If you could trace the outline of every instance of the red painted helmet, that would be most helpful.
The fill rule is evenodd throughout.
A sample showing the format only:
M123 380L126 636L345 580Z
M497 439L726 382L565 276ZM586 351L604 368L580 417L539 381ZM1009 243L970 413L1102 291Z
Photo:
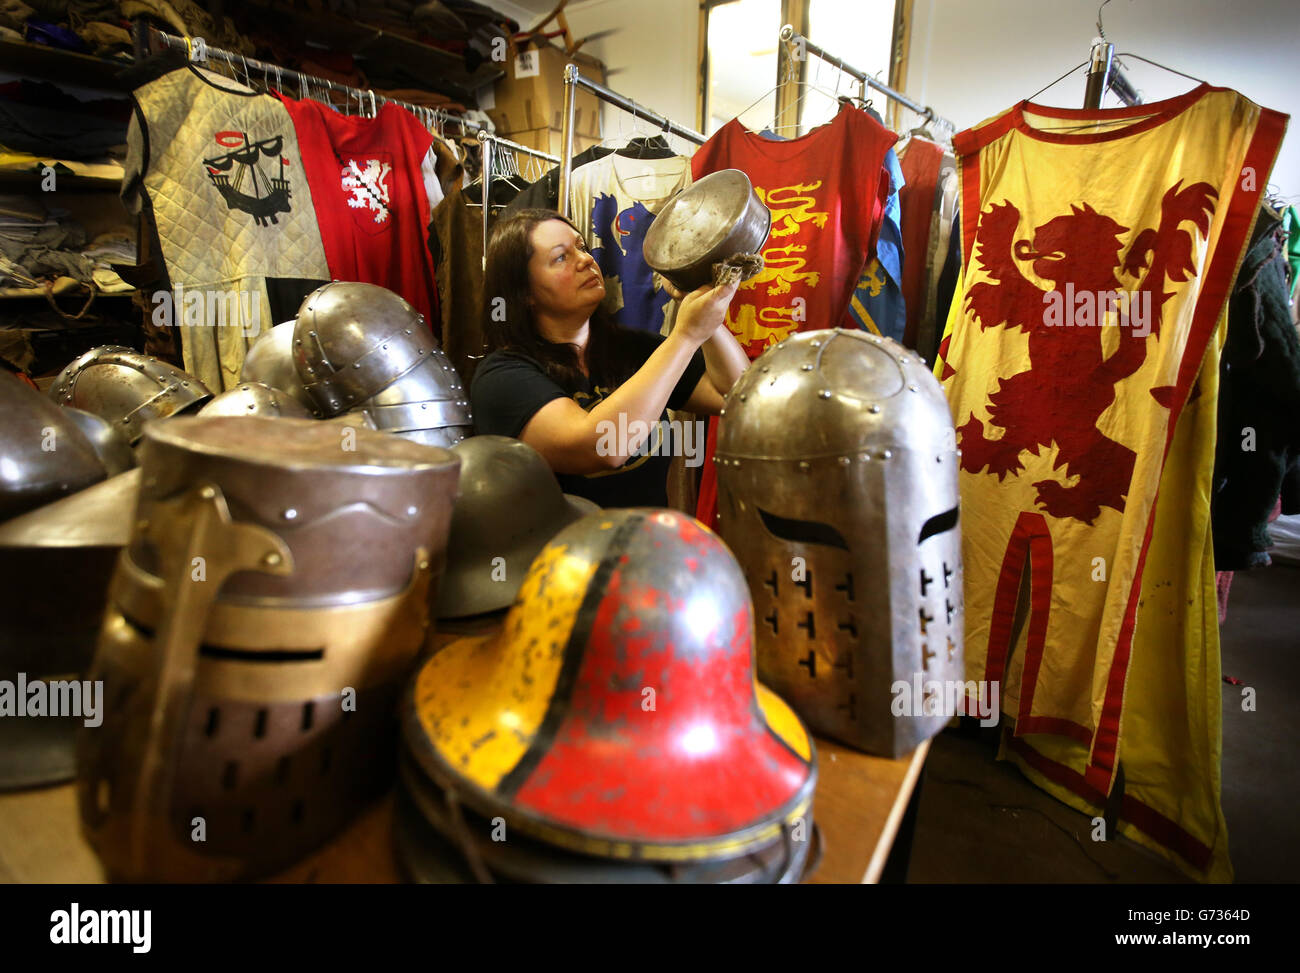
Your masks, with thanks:
M639 509L593 513L558 533L536 558L499 633L453 640L424 665L408 694L404 714L405 743L425 774L460 803L535 837L583 854L650 861L694 861L738 856L769 844L809 812L816 776L813 742L793 711L754 678L752 609L744 575L723 542L697 521L676 511Z

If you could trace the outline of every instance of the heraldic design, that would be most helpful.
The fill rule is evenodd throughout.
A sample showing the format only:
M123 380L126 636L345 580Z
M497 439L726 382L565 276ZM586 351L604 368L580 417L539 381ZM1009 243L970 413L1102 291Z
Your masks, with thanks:
M349 158L341 165L341 187L347 195L347 203L359 225L368 229L386 228L389 224L391 197L390 175L394 169L390 158Z
M640 201L620 211L617 198L608 193L596 196L592 210L592 229L599 244L590 251L605 277L617 279L621 290L621 304L613 316L614 322L624 327L657 332L664 319L664 309L669 300L669 294L661 288L655 289L652 272L643 259L643 247L645 236L655 217Z
M778 187L770 190L755 186L755 191L771 212L772 222L768 244L762 252L764 270L741 284L738 295L727 315L727 323L751 359L797 330L808 321L805 300L795 301L796 291L819 286L822 274L819 270L808 270L811 234L804 230L824 230L830 213L816 210L818 202L812 191L822 188L822 180L810 183Z
M1116 398L1116 384L1136 373L1146 361L1149 336L1159 336L1162 308L1176 293L1166 290L1166 280L1181 283L1195 276L1194 236L1184 223L1207 237L1218 193L1204 181L1183 187L1181 179L1163 195L1159 227L1139 231L1125 255L1120 237L1130 229L1083 203L1035 228L1031 240L1015 239L1021 212L1006 200L981 214L973 253L991 281L970 285L965 305L983 330L994 327L1019 328L1028 335L1029 369L1001 379L987 403L991 426L1000 428L1002 435L991 438L974 414L958 427L963 471L998 475L999 481L1022 470L1021 451L1034 454L1054 443L1059 451L1053 466L1079 481L1071 487L1054 480L1036 480L1037 504L1052 516L1093 524L1104 506L1123 511L1137 456L1131 448L1104 435L1096 423ZM1103 352L1103 327L1062 326L1046 312L1055 294L1090 295L1093 303L1114 311L1118 345L1107 358ZM1029 262L1035 276L1054 283L1052 290L1041 288L1023 275L1017 261ZM1174 389L1166 387L1149 390L1160 406L1170 407ZM1138 283L1125 292L1116 270Z
M279 135L255 143L251 142L247 133L235 131L221 131L213 137L218 145L229 150L226 154L202 160L208 175L230 209L237 209L251 214L259 226L279 223L275 213L290 213L290 187L284 171L290 163L282 154L283 136ZM279 159L275 175L268 175L263 166L266 159Z

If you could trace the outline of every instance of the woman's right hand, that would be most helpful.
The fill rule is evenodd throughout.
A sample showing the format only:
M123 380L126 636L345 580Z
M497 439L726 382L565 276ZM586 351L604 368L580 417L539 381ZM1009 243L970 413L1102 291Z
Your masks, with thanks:
M739 286L738 282L717 286L705 285L690 293L684 295L665 282L665 288L673 297L681 302L672 332L690 341L693 346L698 347L708 341L724 323L728 307Z

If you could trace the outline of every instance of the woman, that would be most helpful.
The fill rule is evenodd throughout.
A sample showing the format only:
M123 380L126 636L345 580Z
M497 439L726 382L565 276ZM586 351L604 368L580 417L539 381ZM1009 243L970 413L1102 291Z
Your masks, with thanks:
M667 432L667 407L713 416L722 411L723 397L747 366L749 360L723 321L737 286L705 287L685 296L669 289L681 303L670 335L616 328L599 309L606 292L602 274L575 225L550 210L521 210L497 226L488 247L484 286L484 326L489 353L474 372L471 393L476 432L519 438L544 456L565 490L607 507L668 506L667 479L673 449L688 447L688 462L702 462L704 439L689 429L689 441L673 443Z

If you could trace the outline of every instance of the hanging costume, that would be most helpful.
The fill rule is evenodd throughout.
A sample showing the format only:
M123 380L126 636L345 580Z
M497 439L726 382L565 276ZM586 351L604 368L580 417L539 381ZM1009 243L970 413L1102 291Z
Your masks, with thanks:
M437 317L435 276L427 241L431 205L422 165L433 143L433 137L408 110L387 102L373 118L343 115L328 105L309 100L299 101L279 95L293 121L318 220L331 278L374 284L396 292L422 315L432 330Z
M955 137L961 168L963 274L938 365L959 434L966 573L966 678L1002 683L1003 710L1016 724L1006 746L1034 780L1065 801L1097 811L1110 793L1122 755L1127 780L1120 830L1161 851L1193 875L1218 880L1231 875L1218 792L1219 696L1209 509L1218 355L1226 303L1287 119L1229 90L1203 85L1175 99L1127 109L1076 111L1021 104Z
M122 196L129 210L138 213L143 205L156 227L172 291L169 299L181 338L185 368L216 393L238 383L246 347L262 333L293 314L303 296L330 278L318 222L292 121L287 111L273 96L256 94L221 77L186 66L134 90L135 113L130 124ZM167 302L155 298L155 319Z

